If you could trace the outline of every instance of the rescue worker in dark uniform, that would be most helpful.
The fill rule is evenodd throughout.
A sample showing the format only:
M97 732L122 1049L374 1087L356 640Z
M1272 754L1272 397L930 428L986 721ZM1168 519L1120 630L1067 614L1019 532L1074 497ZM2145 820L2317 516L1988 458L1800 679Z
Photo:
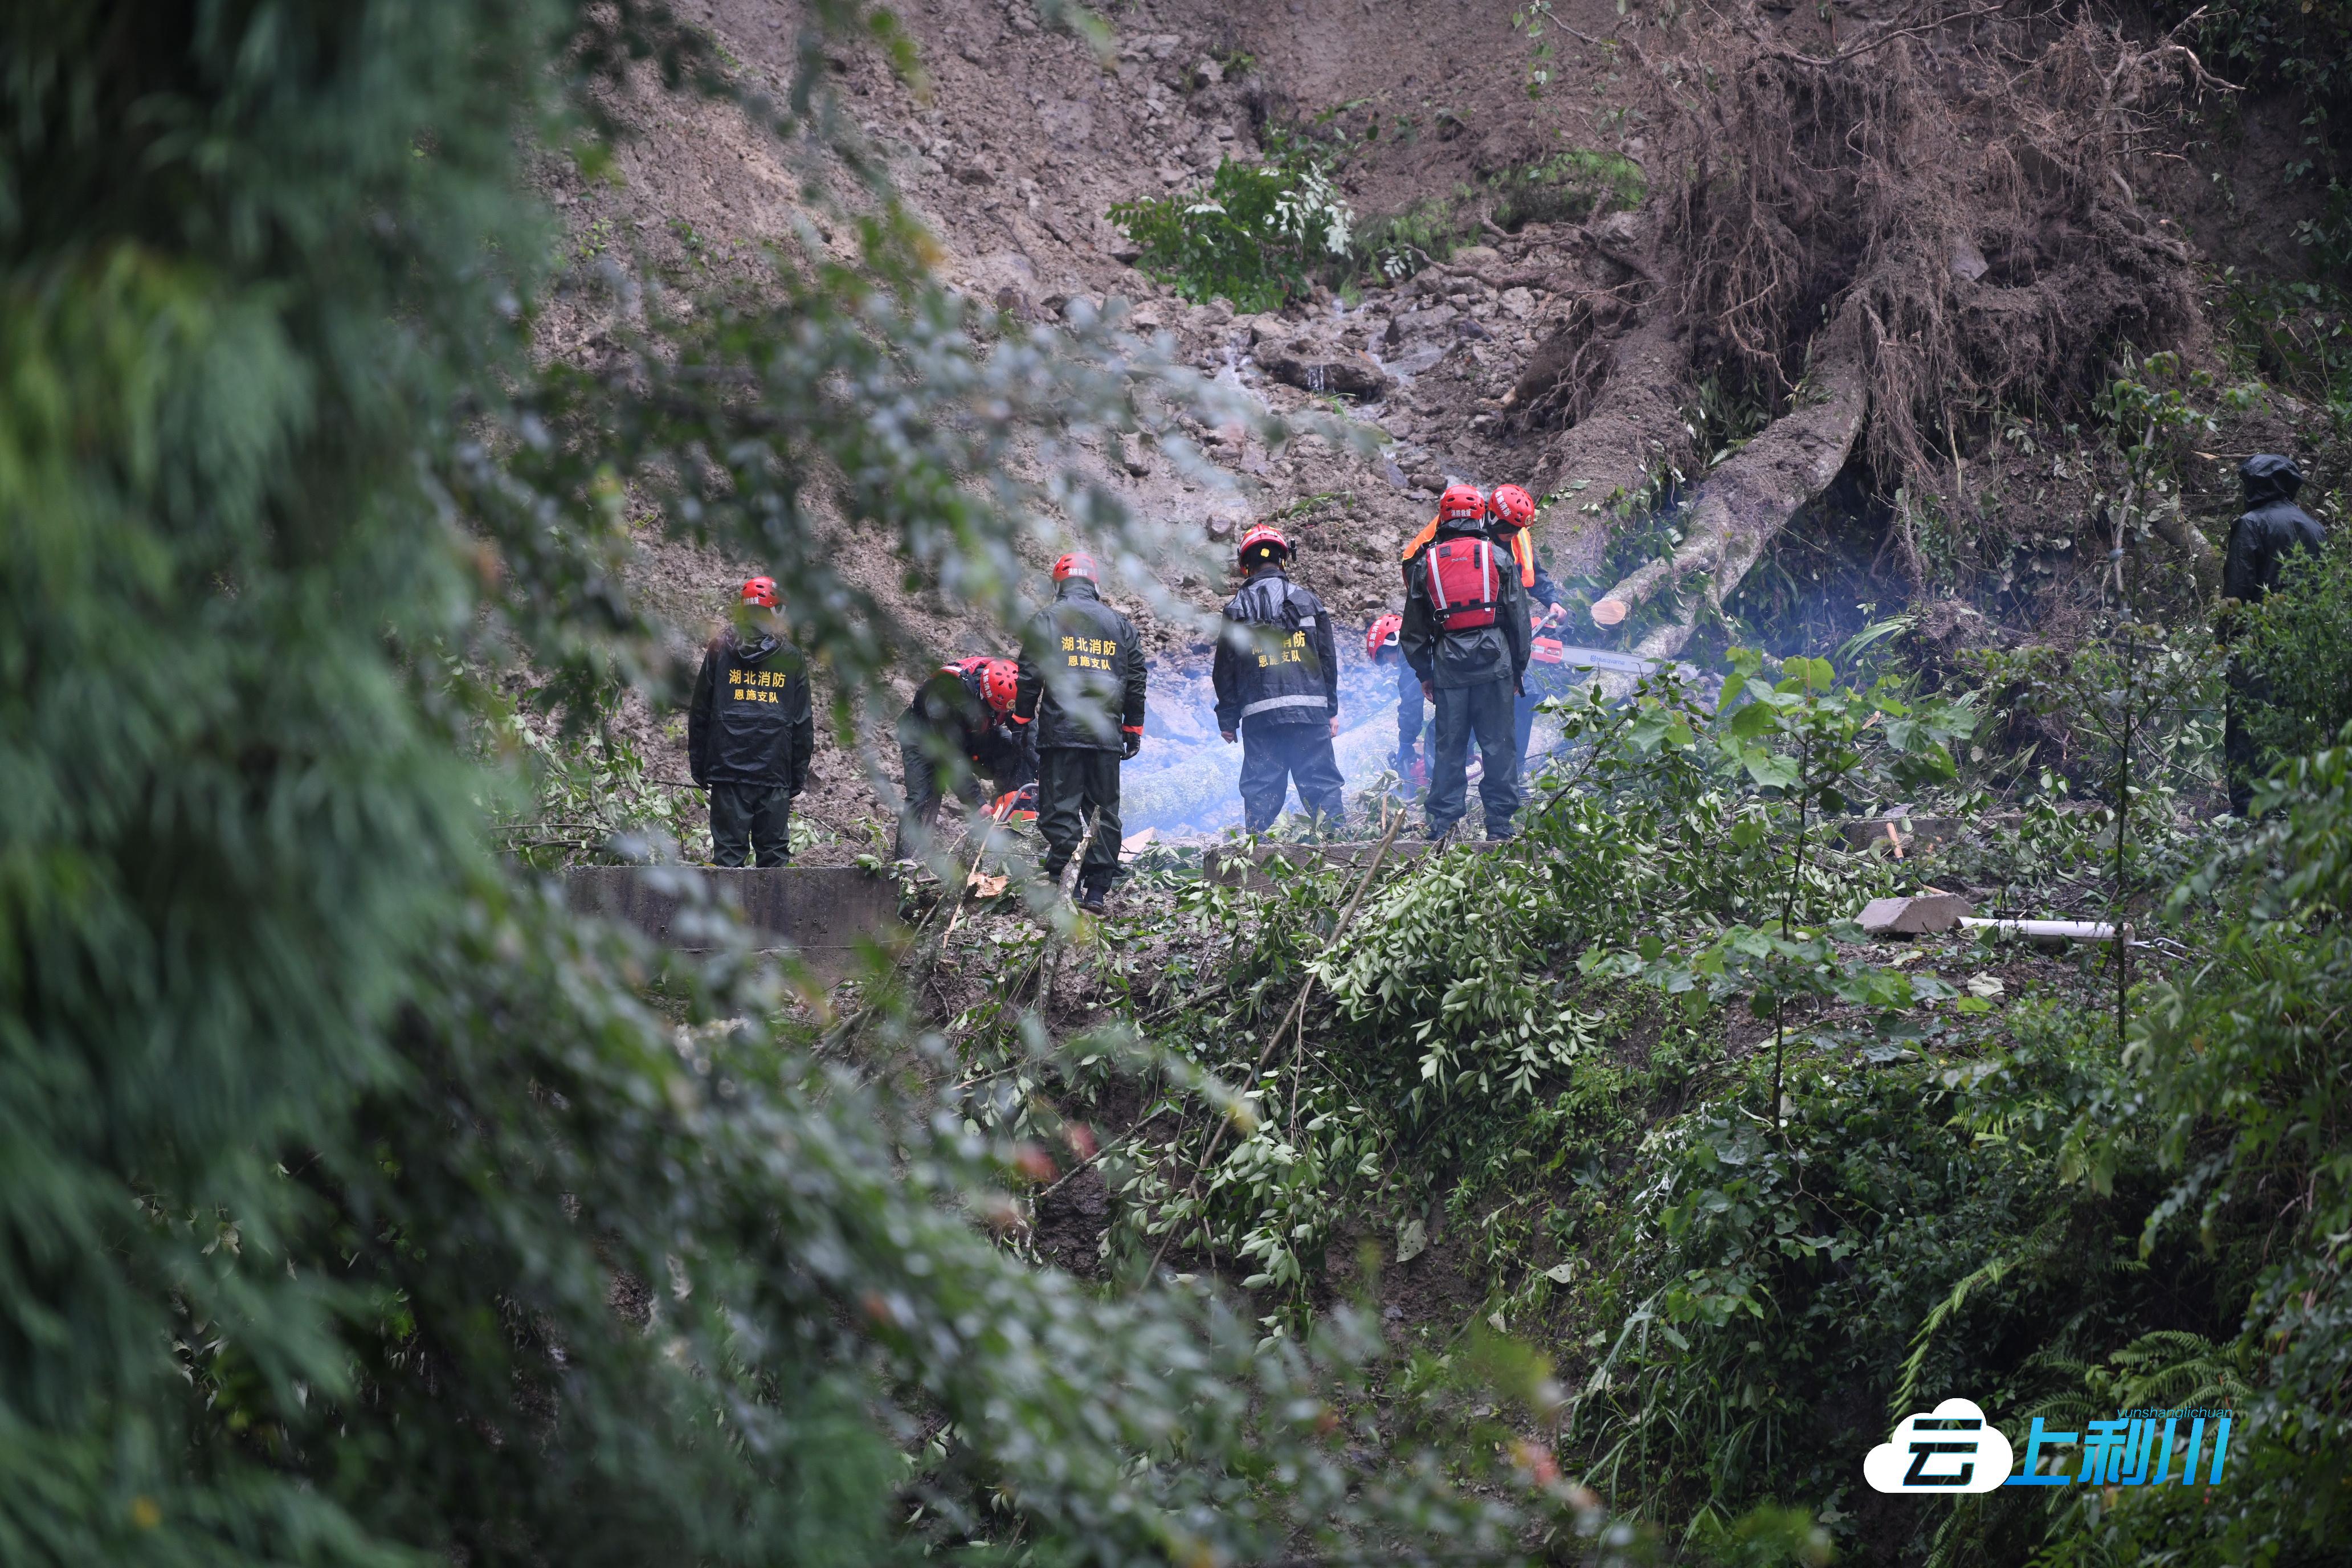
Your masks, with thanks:
M1237 548L1237 560L1246 582L1226 605L1213 663L1216 723L1225 742L1244 744L1240 786L1246 831L1263 833L1280 815L1295 780L1301 805L1321 828L1343 826L1342 777L1333 752L1339 687L1336 646L1328 614L1316 595L1288 580L1283 564L1294 553L1286 538L1274 527L1260 524L1245 531Z
M1543 617L1561 611L1560 593L1538 557L1528 531L1537 510L1532 496L1520 485L1498 485L1488 500L1489 531L1498 542L1509 549L1522 584L1530 595L1530 613L1539 626ZM1541 678L1546 668L1530 668L1515 701L1515 731L1523 766L1538 708L1549 691L1542 688Z
M1056 882L1087 834L1087 817L1094 818L1078 874L1079 907L1098 915L1120 868L1119 765L1140 751L1145 718L1147 668L1134 627L1126 616L1100 600L1092 557L1077 552L1062 556L1052 568L1058 596L1034 622L1020 663L1013 721L1035 726L1039 829L1047 847L1041 869Z
M784 865L790 859L790 801L803 790L814 750L813 709L805 663L777 634L778 593L773 578L762 575L744 582L740 595L746 617L708 645L688 710L689 766L694 783L708 787L714 862L719 867L743 868L749 857L762 868Z
M1018 667L1014 660L982 657L942 667L919 688L897 724L907 797L893 856L903 858L916 847L919 834L934 827L946 794L952 793L971 806L983 800L981 779L991 780L1000 792L1017 792L1035 779L1034 726L1014 724L1010 718L1017 698Z
M1489 836L1507 838L1520 798L1513 709L1529 658L1531 643L1527 593L1508 551L1486 532L1486 500L1470 486L1453 486L1441 496L1439 522L1430 542L1409 564L1402 642L1405 656L1435 707L1435 729L1426 813L1428 835L1434 840L1451 829L1466 810L1467 740L1475 737L1484 767L1480 789Z
M1426 790L1429 773L1419 745L1427 723L1428 706L1419 679L1403 656L1401 643L1402 616L1391 612L1377 618L1366 633L1366 658L1377 667L1393 664L1397 686L1397 748L1393 766L1402 785L1411 795Z
M2246 510L2232 524L2227 545L2223 573L2222 641L2233 637L2234 604L2259 604L2278 584L2286 555L2295 550L2319 551L2326 538L2326 527L2293 501L2305 478L2291 458L2274 453L2252 456L2240 468ZM2229 669L2225 714L2224 752L2231 811L2242 818L2249 814L2257 763L2254 743L2245 725L2245 710L2268 703L2267 684L2231 659Z

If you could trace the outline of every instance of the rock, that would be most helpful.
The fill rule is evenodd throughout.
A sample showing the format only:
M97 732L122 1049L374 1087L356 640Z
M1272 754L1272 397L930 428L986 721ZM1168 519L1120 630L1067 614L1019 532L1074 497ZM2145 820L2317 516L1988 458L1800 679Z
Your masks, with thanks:
M958 166L954 172L954 177L959 183L973 185L982 185L993 183L994 177L991 171L977 163L967 163Z
M1972 904L1958 894L1927 893L1912 897L1885 898L1871 900L1859 914L1858 922L1866 934L1874 936L1906 936L1945 931L1955 928L1962 918L1974 915Z
M1397 318L1392 324L1391 334L1400 337L1409 337L1416 334L1435 332L1446 327L1455 320L1460 313L1457 308L1448 303L1438 303L1423 309L1411 310Z
M1285 345L1270 340L1256 346L1253 358L1274 379L1314 394L1330 394L1360 399L1381 397L1395 384L1394 379L1365 354L1303 339Z
M1452 264L1458 267L1475 268L1491 268L1500 265L1503 259L1499 252L1490 246L1475 245L1454 251L1451 258Z
M1128 433L1117 436L1115 447L1118 460L1128 474L1137 478L1146 477L1150 470L1143 442L1139 435Z
M1612 245L1628 248L1638 247L1640 240L1640 224L1637 216L1630 211L1619 211L1610 215L1598 225L1596 230L1600 237Z
M1212 87L1222 83L1223 79L1223 68L1221 63L1213 58L1205 58L1195 63L1192 72L1192 85L1197 89Z
M1515 287L1503 291L1498 298L1497 303L1502 311L1517 320L1525 321L1532 314L1535 307L1534 296L1528 288Z
M1955 241L1948 262L1954 274L1967 280L1975 281L1983 278L1989 270L1989 264L1976 245L1966 237Z

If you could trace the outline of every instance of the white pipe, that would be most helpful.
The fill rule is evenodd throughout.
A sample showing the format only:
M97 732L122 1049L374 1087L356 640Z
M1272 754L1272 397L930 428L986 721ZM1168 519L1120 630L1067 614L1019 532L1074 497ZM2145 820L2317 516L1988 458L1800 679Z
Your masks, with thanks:
M1995 935L2011 935L2032 939L2098 942L2114 942L2116 935L2115 926L2107 922L2053 920L1960 918L1958 924L1967 929L1990 929ZM2130 941L2129 928L2126 927L2126 941Z

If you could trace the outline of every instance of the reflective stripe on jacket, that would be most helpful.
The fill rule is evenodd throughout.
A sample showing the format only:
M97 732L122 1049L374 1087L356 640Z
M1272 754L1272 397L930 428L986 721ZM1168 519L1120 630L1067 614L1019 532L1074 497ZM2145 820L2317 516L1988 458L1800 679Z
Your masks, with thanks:
M1338 664L1335 637L1328 612L1315 594L1291 582L1277 565L1258 568L1226 606L1213 665L1218 728L1230 733L1247 719L1271 723L1324 721L1338 713Z

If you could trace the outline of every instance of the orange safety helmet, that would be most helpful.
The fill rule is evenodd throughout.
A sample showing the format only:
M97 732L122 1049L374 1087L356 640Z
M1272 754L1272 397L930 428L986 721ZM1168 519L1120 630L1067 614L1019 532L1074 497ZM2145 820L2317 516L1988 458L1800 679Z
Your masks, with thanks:
M780 603L776 582L772 576L760 575L745 580L740 590L740 602L770 609L777 608Z
M1441 522L1466 521L1475 521L1483 518L1486 510L1485 500L1474 486L1464 484L1447 486L1439 499L1438 518Z
M1367 659L1377 661L1383 654L1401 647L1402 616L1389 612L1376 618L1369 628L1366 640Z
M1052 580L1058 584L1075 575L1091 581L1097 580L1097 567L1093 557L1086 552L1074 552L1064 554L1055 561L1052 569Z
M1488 503L1489 512L1496 521L1508 528L1518 529L1527 527L1535 518L1536 505L1530 494L1519 485L1506 484L1496 488Z
M1237 561L1245 567L1254 550L1263 548L1284 556L1292 555L1293 548L1285 535L1276 528L1269 524L1258 524L1245 531L1236 547Z

